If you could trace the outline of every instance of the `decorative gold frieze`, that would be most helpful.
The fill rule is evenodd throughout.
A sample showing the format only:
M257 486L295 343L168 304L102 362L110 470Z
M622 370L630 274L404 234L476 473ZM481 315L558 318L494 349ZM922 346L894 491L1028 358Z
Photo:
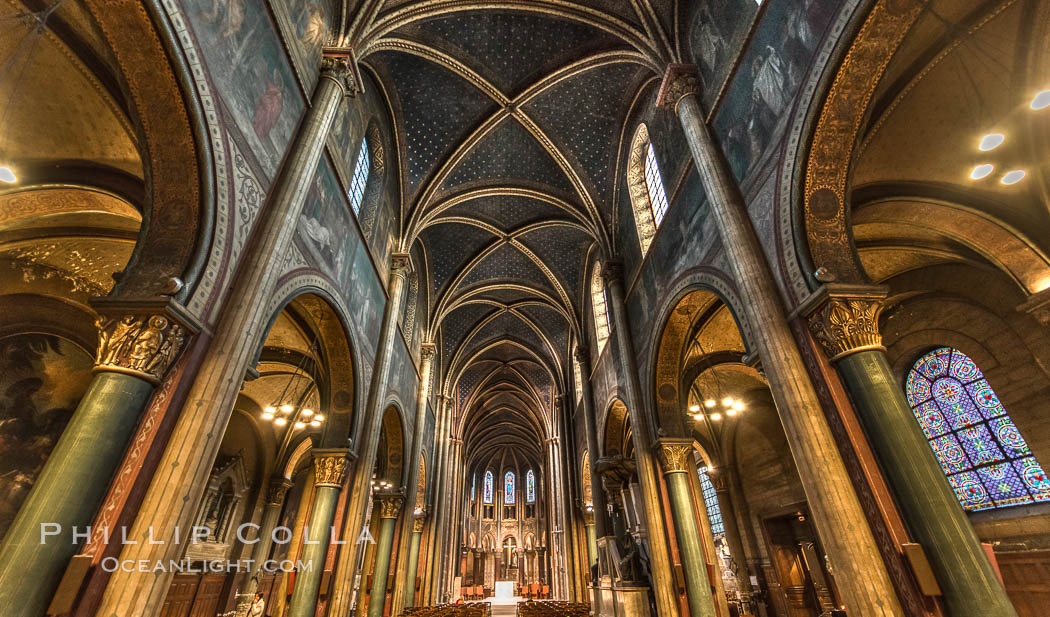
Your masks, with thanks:
M884 349L878 326L878 317L888 290L884 287L849 285L829 283L821 287L802 303L800 311L807 316L810 329L821 344L832 362L856 352L875 349Z
M665 72L658 95L657 106L670 105L675 110L678 103L687 96L698 92L700 85L699 74L696 66L689 64L670 64Z
M349 461L344 450L314 450L315 486L321 486L341 488L348 468Z
M397 517L402 507L404 499L402 495L396 494L378 495L376 499L380 518L389 519L393 519Z
M140 377L155 384L159 383L181 349L185 338L185 331L181 325L172 323L165 315L134 315L128 314L118 319L101 316L95 321L99 331L99 344L96 356L95 371L105 371L122 372Z
M689 458L692 454L693 448L692 441L687 439L661 439L657 445L657 453L665 474L676 473L683 473L688 471Z
M286 495L292 484L290 481L282 477L283 478L272 478L268 486L266 497L266 504L271 505L282 505Z

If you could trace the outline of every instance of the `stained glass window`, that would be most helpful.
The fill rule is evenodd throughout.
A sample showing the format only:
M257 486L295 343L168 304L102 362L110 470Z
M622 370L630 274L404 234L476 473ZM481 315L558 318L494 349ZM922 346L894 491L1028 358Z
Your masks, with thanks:
M647 151L645 163L645 180L651 208L652 208L655 225L659 227L665 215L668 208L668 203L661 175L659 170L653 145L650 141L647 147Z
M956 349L945 347L930 352L920 358L909 372L906 388L909 403L962 506L967 510L974 511L1050 500L1050 481L1006 411L992 388L972 359Z
M359 214L369 174L370 162L367 139L363 140L357 157L348 195L355 214Z
M471 494L471 499L472 503L475 500L476 488L476 473L472 475Z
M604 346L609 336L610 331L608 317L608 311L605 293L605 288L601 273L601 265L596 263L592 274L591 285L591 295L597 346L600 351Z
M534 503L536 499L535 475L532 469L527 471L526 480L526 495L527 503Z
M515 476L513 472L508 471L505 475L504 480L504 503L507 505L512 505L516 503L515 498Z
M483 504L493 504L493 475L491 471L486 471L483 482Z
M717 536L724 535L724 524L715 489L707 472L708 467L699 467L698 470L701 487L713 536Z

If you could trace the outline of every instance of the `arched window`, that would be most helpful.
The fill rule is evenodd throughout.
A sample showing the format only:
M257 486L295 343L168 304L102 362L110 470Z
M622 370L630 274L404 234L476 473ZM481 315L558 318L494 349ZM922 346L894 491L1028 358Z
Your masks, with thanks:
M472 475L471 494L471 499L472 503L475 500L476 488L476 473Z
M980 370L970 358L957 349L943 347L930 352L920 358L909 372L906 389L910 405L960 502L966 510L974 511L1050 500L1050 481Z
M591 296L597 345L600 352L608 339L609 335L609 325L608 312L604 284L601 274L601 267L600 263L596 263L592 273L591 284Z
M526 478L526 497L527 503L534 503L536 499L536 495L535 476L533 470L529 469L527 473Z
M646 125L640 124L636 129L629 153L627 169L627 183L642 254L646 253L658 228L666 215L668 203L662 178L654 149Z
M368 151L368 143L367 139L363 139L358 154L348 194L353 209L355 214L359 214L368 178L370 167L370 157Z
M509 471L505 473L504 482L504 503L507 505L512 505L516 503L515 496L515 476L513 472Z
M714 487L707 472L708 467L698 467L699 478L711 528L712 534L716 536L724 535L724 524L716 492Z
M668 209L668 204L662 179L657 162L654 148L651 142L649 142L646 155L645 166L645 178L649 201L653 214L655 225L659 227Z
M573 359L574 380L576 400L577 404L582 400L582 374L579 362Z
M493 504L493 475L491 471L486 471L483 482L483 504Z

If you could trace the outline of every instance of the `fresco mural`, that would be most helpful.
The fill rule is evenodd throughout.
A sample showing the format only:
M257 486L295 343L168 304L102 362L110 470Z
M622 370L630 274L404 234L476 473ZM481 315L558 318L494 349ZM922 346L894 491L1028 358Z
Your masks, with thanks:
M286 0L277 0L269 3L287 44L297 72L306 92L311 92L319 75L321 47L334 38L331 25L336 22L338 10L331 0L299 0L291 3Z
M281 160L304 107L302 98L274 27L263 4L238 0L186 0L184 13L195 33L197 44L212 74L212 84L224 102L245 140L267 176L272 178Z
M353 324L357 330L357 338L364 348L363 357L370 359L374 357L381 324L381 313L386 300L384 291L376 277L368 252L364 250L357 250L354 255L349 281L346 285Z
M688 33L688 43L692 53L693 62L700 71L703 95L702 100L705 109L710 109L727 77L736 56L759 9L759 5L753 0L704 0L695 4L696 10L691 18Z
M68 340L60 337L42 334L20 334L0 339L0 539L5 534L91 381L93 359L88 353Z
M718 112L715 124L716 131L723 136L727 156L737 178L742 179L763 154L775 134L774 130L785 115L811 62L818 43L838 6L830 0L800 0L796 2L771 2L767 8L734 77L725 99Z
M316 177L309 191L298 226L300 236L304 241L307 255L331 278L343 289L349 289L350 271L360 240L350 220L349 204L341 196L340 186L326 160L321 159Z

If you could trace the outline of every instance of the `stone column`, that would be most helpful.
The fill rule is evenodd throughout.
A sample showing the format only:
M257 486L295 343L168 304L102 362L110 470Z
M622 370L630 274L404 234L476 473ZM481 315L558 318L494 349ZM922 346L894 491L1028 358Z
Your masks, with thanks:
M640 383L625 303L625 296L621 263L608 261L602 265L601 272L605 282L614 331L612 338L616 341L618 356L627 380L625 387L626 402L631 423L637 473L645 500L644 507L650 554L651 581L659 617L677 617L679 613L678 601L672 574L672 562L662 514L662 504L652 452L655 432L642 400Z
M728 264L742 300L737 308L745 321L752 326L753 340L749 341L761 359L814 520L836 576L835 582L847 611L867 617L902 616L900 604L856 494L791 331L778 289L747 211L746 204L724 156L705 121L696 94L698 83L695 66L671 65L661 87L659 103L672 105L679 119L710 204L712 218L719 233Z
M401 510L404 499L401 495L377 495L378 513L380 517L379 535L376 548L373 575L373 583L370 591L367 617L382 617L386 596L386 589L391 557L393 538L397 518Z
M597 544L596 525L595 523L596 519L595 512L585 510L583 516L588 552L588 564L589 568L594 566L597 562L598 549ZM588 569L588 579L592 585L597 581L591 580L590 569Z
M728 544L732 561L735 566L734 570L745 611L750 610L752 590L748 563L736 514L736 509L725 478L726 471L708 469L708 477L714 487L722 517L725 538Z
M282 271L272 265L283 259L290 247L298 220L341 98L358 90L351 77L350 50L327 48L323 51L322 70L313 98L251 234L230 289L213 338L145 496L127 538L139 543L124 545L120 559L143 560L151 564L177 559L184 546L173 541L178 529L185 535L202 495L246 371L259 341L264 338L270 315L270 301ZM116 572L109 578L97 615L152 615L158 613L166 595L173 573ZM82 443L77 443L77 453L87 450Z
M687 474L690 467L696 468L689 464L693 451L691 439L664 438L659 441L657 449L668 490L679 553L682 562L691 617L715 617L716 613L702 545Z
M552 578L551 586L553 599L568 600L570 591L568 583L568 573L565 561L566 549L566 530L567 524L565 520L564 496L560 484L564 479L561 467L561 459L557 437L546 440L547 457L551 486L551 517L552 531L550 535L551 548Z
M442 563L445 574L440 591L451 598L456 591L453 587L459 560L459 533L462 527L463 514L462 505L463 483L462 479L464 468L462 457L463 440L455 438L449 438L450 490L446 492L451 503L446 516L447 537L442 557Z
M809 324L848 388L868 438L890 483L909 528L928 556L950 614L956 617L1015 617L1016 613L925 436L900 385L896 380L889 365L878 327L878 318L887 289L879 287L827 284L812 295L802 309L810 311Z
M420 376L418 385L417 404L412 439L408 446L408 477L406 485L406 510L412 512L422 509L425 504L416 503L420 464L427 406L430 394L431 374L435 349L433 343L426 343L421 346ZM400 615L404 607L412 605L413 601L411 596L406 597L405 593L411 578L413 590L416 572L408 569L411 548L409 538L413 537L413 541L419 542L412 536L412 529L415 524L415 517L405 516L400 535L401 547L394 578L401 583L394 586L391 614Z
M403 602L404 606L415 606L415 600L416 582L418 571L418 560L422 533L424 525L424 514L420 513L413 516L413 522L410 546L407 557L408 563L406 570L407 574L405 580L405 590L403 596Z
M258 541L253 547L251 555L252 564L248 577L248 584L244 593L248 596L252 596L258 589L258 580L261 566L268 557L273 544L272 533L278 521L285 497L292 484L287 478L277 477L270 480L261 520L258 531Z
M424 596L428 604L437 604L441 601L439 589L442 572L441 564L444 535L447 529L448 508L435 508L435 514L431 523L431 531L429 539L429 557L427 561L428 566ZM449 467L448 462L448 437L452 411L452 398L439 394L439 407L437 426L435 433L435 449L437 453L434 469L436 474L435 501L441 496L447 495Z
M357 456L350 482L343 529L348 537L355 538L361 533L366 523L365 518L371 497L371 483L382 426L382 420L386 402L386 394L391 377L390 372L393 344L397 335L397 326L402 307L406 277L410 264L409 255L402 253L396 253L391 256L390 278L387 302L384 310L375 360L356 452ZM329 615L349 615L354 595L355 577L360 551L364 550L364 545L355 541L345 545L338 555L333 576L334 580Z
M90 525L150 397L182 347L187 329L163 309L152 313L129 313L116 318L99 317L99 342L93 379L7 532L0 550L0 603L7 615L36 617L45 610L68 562L76 552L80 543L72 534L74 527L84 529Z
M583 407L584 425L587 439L591 487L594 517L594 527L593 531L596 537L606 537L609 533L609 516L605 497L601 483L601 477L597 469L600 455L597 416L590 379L591 370L589 349L584 346L576 346L575 357L580 369L581 379L581 403Z
M289 604L288 617L308 617L314 615L328 550L335 511L348 466L347 451L342 449L321 450L317 449L313 451L315 468L315 487L312 507L301 559L309 568L298 572L294 584L293 591Z

